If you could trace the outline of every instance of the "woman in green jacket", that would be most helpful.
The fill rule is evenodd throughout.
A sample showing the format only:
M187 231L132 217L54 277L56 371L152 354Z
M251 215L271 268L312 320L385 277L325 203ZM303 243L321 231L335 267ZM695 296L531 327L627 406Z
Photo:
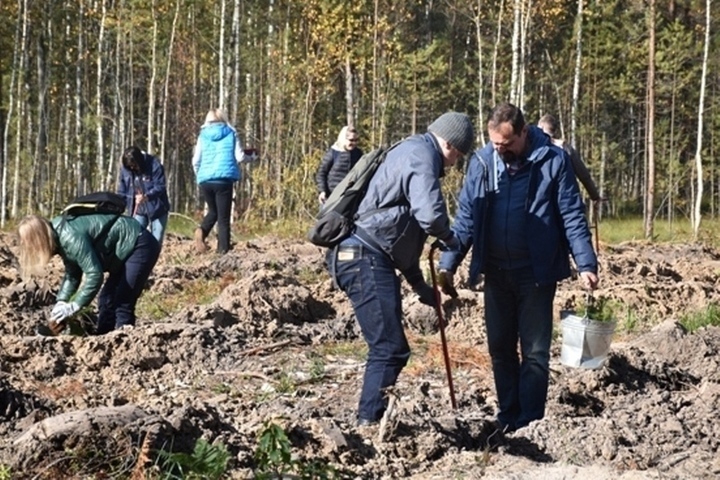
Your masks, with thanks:
M90 303L99 292L97 334L104 334L113 330L135 325L135 305L159 256L160 248L157 240L133 218L111 214L94 213L71 217L58 216L49 221L39 216L31 215L22 219L18 228L20 240L20 266L23 277L41 272L56 253L62 258L65 268L65 273L57 297L57 302L51 311L51 320L59 324ZM107 280L103 286L103 272L110 272Z

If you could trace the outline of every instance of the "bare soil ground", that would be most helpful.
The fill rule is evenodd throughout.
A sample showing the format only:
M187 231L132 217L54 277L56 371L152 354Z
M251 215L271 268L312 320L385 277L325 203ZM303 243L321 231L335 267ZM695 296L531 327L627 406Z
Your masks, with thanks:
M485 342L482 292L463 285L465 272L459 272L460 299L444 303L458 409L451 409L434 310L420 304L405 285L404 313L414 355L392 393L393 411L384 427L355 427L355 410L362 377L364 346L346 296L332 287L323 266L324 251L305 242L265 238L239 243L228 255L194 254L191 239L170 236L146 293L178 300L161 321L140 317L137 328L102 336L36 336L35 327L45 323L62 272L58 262L43 281L21 282L17 272L13 236L0 236L0 463L11 469L13 478L157 478L158 450L189 452L199 437L226 445L231 454L227 478L253 478L259 431L271 420L287 431L295 458L328 461L342 478L639 479L706 479L720 477L720 420L720 329L710 327L688 334L676 322L684 314L718 302L720 252L702 246L630 244L601 247L601 294L615 298L625 305L606 365L597 371L566 367L559 362L562 341L560 323L553 347L552 372L546 418L510 435L498 450L489 450L495 399ZM182 293L201 282L217 282L220 293L197 304ZM562 282L556 300L558 313L568 299L582 295L578 281Z

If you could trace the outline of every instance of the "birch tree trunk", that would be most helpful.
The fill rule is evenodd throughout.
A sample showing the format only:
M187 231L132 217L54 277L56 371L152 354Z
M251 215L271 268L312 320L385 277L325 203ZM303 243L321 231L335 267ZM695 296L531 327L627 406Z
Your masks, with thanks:
M583 14L583 6L584 0L578 0L578 6L576 23L577 27L575 68L573 80L573 85L572 102L570 118L571 123L570 142L573 148L577 149L576 134L578 101L579 101L580 80L582 61L582 36Z
M155 127L154 116L155 118L155 87L157 76L157 52L158 32L157 1L153 0L151 4L153 25L152 30L151 61L151 73L148 87L148 97L147 132L146 147L148 152L153 152L155 149L154 135Z
M511 71L510 94L509 96L510 102L518 106L520 97L518 89L518 84L520 57L520 36L521 22L522 0L514 0L513 17L512 50L512 64Z
M13 45L13 55L12 66L8 98L8 109L4 127L3 138L2 171L2 187L0 211L0 226L5 228L7 219L7 206L8 202L7 195L9 153L9 143L10 139L9 135L15 103L15 95L16 81L19 83L18 75L21 70L20 62L22 61L20 53L24 50L23 44L25 37L25 12L27 5L27 1L18 0L18 15Z
M22 119L25 113L25 104L24 97L26 68L27 64L27 47L28 43L27 39L28 27L28 0L24 0L21 10L22 14L22 23L20 43L18 78L16 94L17 112L18 113L16 122L17 128L16 132L15 169L13 179L13 188L11 212L11 218L18 218L18 210L19 188L20 182L19 175L21 168L20 161L22 146L21 140L22 136Z
M378 143L375 137L377 130L378 121L377 118L377 104L379 100L378 60L378 48L379 16L379 0L375 0L374 3L373 26L373 35L372 82L371 115L371 137L370 139L371 145L377 145Z
M477 73L478 79L477 103L478 107L478 112L476 130L479 134L480 140L479 145L485 145L484 132L485 129L484 108L481 107L484 105L484 81L483 58L483 45L481 27L482 0L477 0L477 9L475 12L474 20L476 29L476 39L478 47Z
M40 208L41 215L48 215L48 206L39 195L42 187L48 179L47 169L49 165L46 155L49 114L47 106L48 79L52 76L52 66L47 59L49 46L53 44L51 21L48 12L44 11L42 15L42 31L35 34L40 38L35 38L36 56L35 60L36 72L36 112L37 116L31 168L27 193L27 207L33 210L36 202ZM48 4L46 2L41 8L47 8Z
M607 164L607 132L603 131L602 133L601 156L599 179L598 189L599 189L600 198L606 198L605 183ZM596 214L598 223L602 218L603 214L604 202L597 202Z
M79 12L78 16L80 24L78 26L78 42L76 56L75 77L75 93L74 97L75 101L74 136L76 144L75 147L75 159L73 164L74 180L74 193L79 193L80 182L83 175L81 158L83 158L83 153L84 142L81 137L83 113L84 113L84 105L82 93L83 82L82 75L82 66L84 65L85 45L84 27L85 25L85 8L85 0L79 0Z
M176 7L171 29L171 33L166 58L166 67L163 91L162 118L160 150L160 155L159 159L161 163L164 163L166 152L165 146L166 146L167 121L168 113L168 105L169 87L171 72L174 42L182 0L176 0Z
M234 0L233 4L232 27L231 25L233 52L231 86L231 94L230 117L233 124L239 127L239 114L238 110L239 106L240 76L240 66L241 62L240 51L240 0Z
M504 8L504 0L501 0L498 10L498 18L496 35L494 47L491 74L491 102L493 106L497 104L497 65L499 53L499 49L502 32L502 19Z
M655 91L655 0L649 0L649 36L647 86L647 141L646 139L647 162L644 216L644 230L645 238L651 240L653 236L654 224L654 202L655 180L655 148L654 133Z
M345 61L345 88L346 110L346 125L350 126L354 126L354 109L353 105L354 103L353 80L352 72L349 53L347 53Z
M525 91L525 76L526 72L525 68L526 62L530 55L529 47L528 35L531 19L532 21L532 0L526 0L527 3L524 10L522 10L521 20L520 43L520 57L518 82L517 105L521 106L525 105L524 97Z
M227 111L226 104L226 92L225 69L225 26L226 4L226 0L221 0L220 25L218 48L218 79L219 83L218 88L218 106L225 111Z
M105 22L107 15L107 8L105 0L101 0L102 8L102 14L100 22L100 29L98 37L97 65L96 72L96 122L97 144L97 171L100 176L104 170L105 153L103 127L104 119L102 86L103 70L104 45L105 29ZM103 190L106 189L104 176L102 178L102 183L99 189ZM81 190L86 191L86 187Z
M707 72L710 38L711 14L711 8L712 0L706 0L706 18L704 48L702 70L700 91L698 113L698 121L695 160L697 176L697 190L692 220L694 239L697 240L701 221L701 208L703 189L702 147L703 145L703 130L704 108Z

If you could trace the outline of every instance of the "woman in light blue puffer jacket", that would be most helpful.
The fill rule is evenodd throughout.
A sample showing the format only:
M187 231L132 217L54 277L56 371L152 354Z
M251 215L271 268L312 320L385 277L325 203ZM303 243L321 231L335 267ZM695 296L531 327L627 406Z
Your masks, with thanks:
M211 109L207 114L199 134L192 161L198 185L207 205L208 210L200 226L195 230L194 239L198 251L203 252L207 250L205 240L216 223L218 227L217 253L224 254L230 250L230 219L233 196L233 186L241 177L238 163L256 159L245 154L240 140L234 128L229 124L225 113L219 109Z

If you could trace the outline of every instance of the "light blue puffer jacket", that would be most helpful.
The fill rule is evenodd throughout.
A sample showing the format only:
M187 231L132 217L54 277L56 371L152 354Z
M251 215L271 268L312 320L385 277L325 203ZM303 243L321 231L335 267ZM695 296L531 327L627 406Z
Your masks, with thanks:
M194 165L198 184L210 181L230 181L234 182L240 180L240 171L235 154L236 132L228 124L219 122L203 125L199 134L197 148L201 149L198 163Z

